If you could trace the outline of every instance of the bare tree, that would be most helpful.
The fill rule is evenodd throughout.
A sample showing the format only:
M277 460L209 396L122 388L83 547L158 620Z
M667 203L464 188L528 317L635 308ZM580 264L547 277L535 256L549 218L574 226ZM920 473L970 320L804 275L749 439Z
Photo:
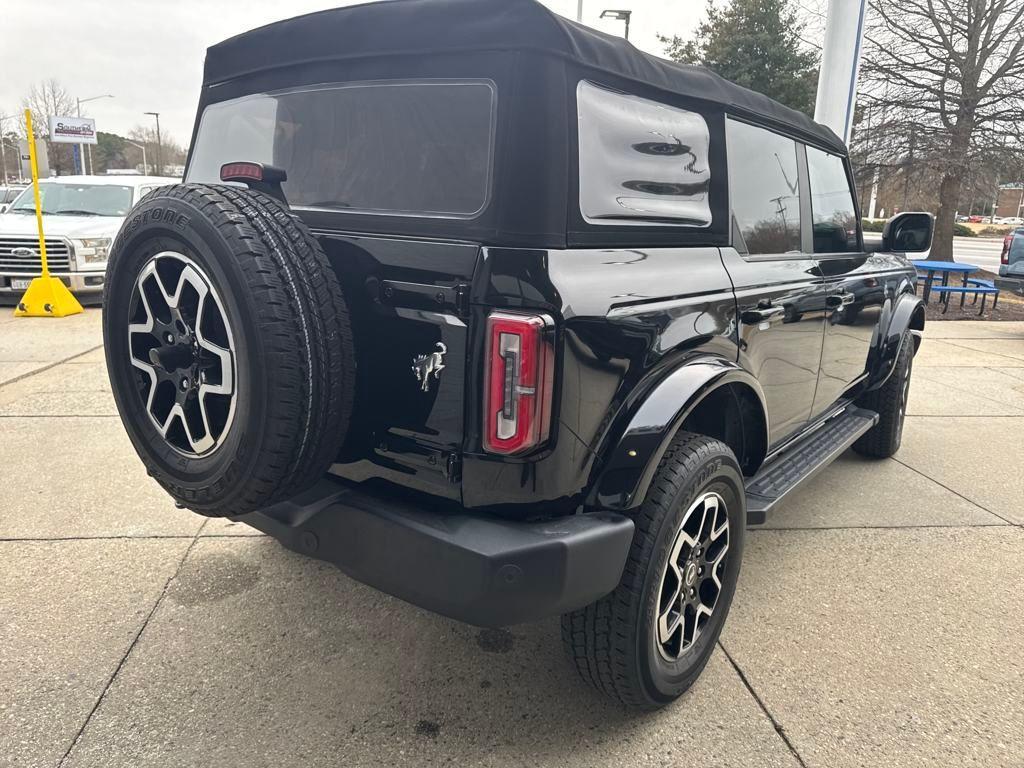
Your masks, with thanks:
M55 144L50 140L48 118L52 116L75 115L76 101L64 87L55 79L48 79L33 85L29 93L22 101L22 109L31 109L34 135L38 138L45 137L50 166L60 175L70 169L73 163L73 151L70 144ZM22 118L22 135L25 134L24 118Z
M1019 125L1024 116L1024 0L872 0L872 17L868 27L862 68L862 103L882 117L878 123L886 128L869 142L872 157L901 165L922 164L938 181L938 208L933 258L951 261L954 217L964 185L978 167L1004 157L1007 171L1019 169L1020 135Z
M156 131L154 127L141 125L137 125L128 132L128 137L138 143L146 146L147 154L152 158L161 157L163 166L183 164L186 156L186 151L167 131L160 137L161 141L158 146Z

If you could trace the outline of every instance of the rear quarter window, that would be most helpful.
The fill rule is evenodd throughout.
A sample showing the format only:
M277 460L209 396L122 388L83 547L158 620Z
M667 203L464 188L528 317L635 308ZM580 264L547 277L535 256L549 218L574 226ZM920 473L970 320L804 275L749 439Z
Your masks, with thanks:
M191 182L218 182L220 165L234 161L252 161L277 166L288 172L284 190L291 206L378 214L472 218L485 208L490 195L495 125L495 85L489 80L449 81L420 80L333 84L255 95L211 105L204 109L187 178Z
M710 134L707 123L701 114L635 96L614 91L584 80L577 85L580 211L585 220L592 224L676 225L699 228L709 227L712 222L710 199L711 171L709 161Z

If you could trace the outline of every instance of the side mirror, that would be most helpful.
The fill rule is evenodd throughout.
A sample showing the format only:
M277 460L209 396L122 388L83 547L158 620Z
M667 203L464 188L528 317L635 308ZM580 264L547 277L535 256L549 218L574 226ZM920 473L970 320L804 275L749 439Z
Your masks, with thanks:
M908 212L898 214L889 220L884 227L882 239L882 250L888 252L898 252L919 254L929 252L932 244L934 229L934 217L931 213L919 212Z
M0 204L0 214L5 213L9 205L5 204Z

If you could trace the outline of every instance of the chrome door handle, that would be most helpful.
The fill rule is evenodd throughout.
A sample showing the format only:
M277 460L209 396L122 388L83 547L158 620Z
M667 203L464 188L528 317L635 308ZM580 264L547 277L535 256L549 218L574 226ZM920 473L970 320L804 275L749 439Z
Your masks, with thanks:
M742 314L741 318L744 323L749 324L757 324L768 321L774 318L785 314L785 308L782 306L767 306L745 311Z
M855 294L845 292L843 293L829 295L826 300L826 305L832 309L838 309L853 304L856 300Z

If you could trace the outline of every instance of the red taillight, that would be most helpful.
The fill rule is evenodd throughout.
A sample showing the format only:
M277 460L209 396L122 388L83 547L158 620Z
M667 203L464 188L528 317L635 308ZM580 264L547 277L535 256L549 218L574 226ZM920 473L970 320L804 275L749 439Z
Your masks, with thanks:
M487 374L484 387L483 449L489 453L508 454L522 453L538 446L548 438L550 428L554 358L552 345L547 332L553 322L545 316L495 312L487 318Z
M1005 265L1009 264L1009 252L1014 236L1013 234L1009 234L1004 237L1002 250L1000 258L1000 262Z

